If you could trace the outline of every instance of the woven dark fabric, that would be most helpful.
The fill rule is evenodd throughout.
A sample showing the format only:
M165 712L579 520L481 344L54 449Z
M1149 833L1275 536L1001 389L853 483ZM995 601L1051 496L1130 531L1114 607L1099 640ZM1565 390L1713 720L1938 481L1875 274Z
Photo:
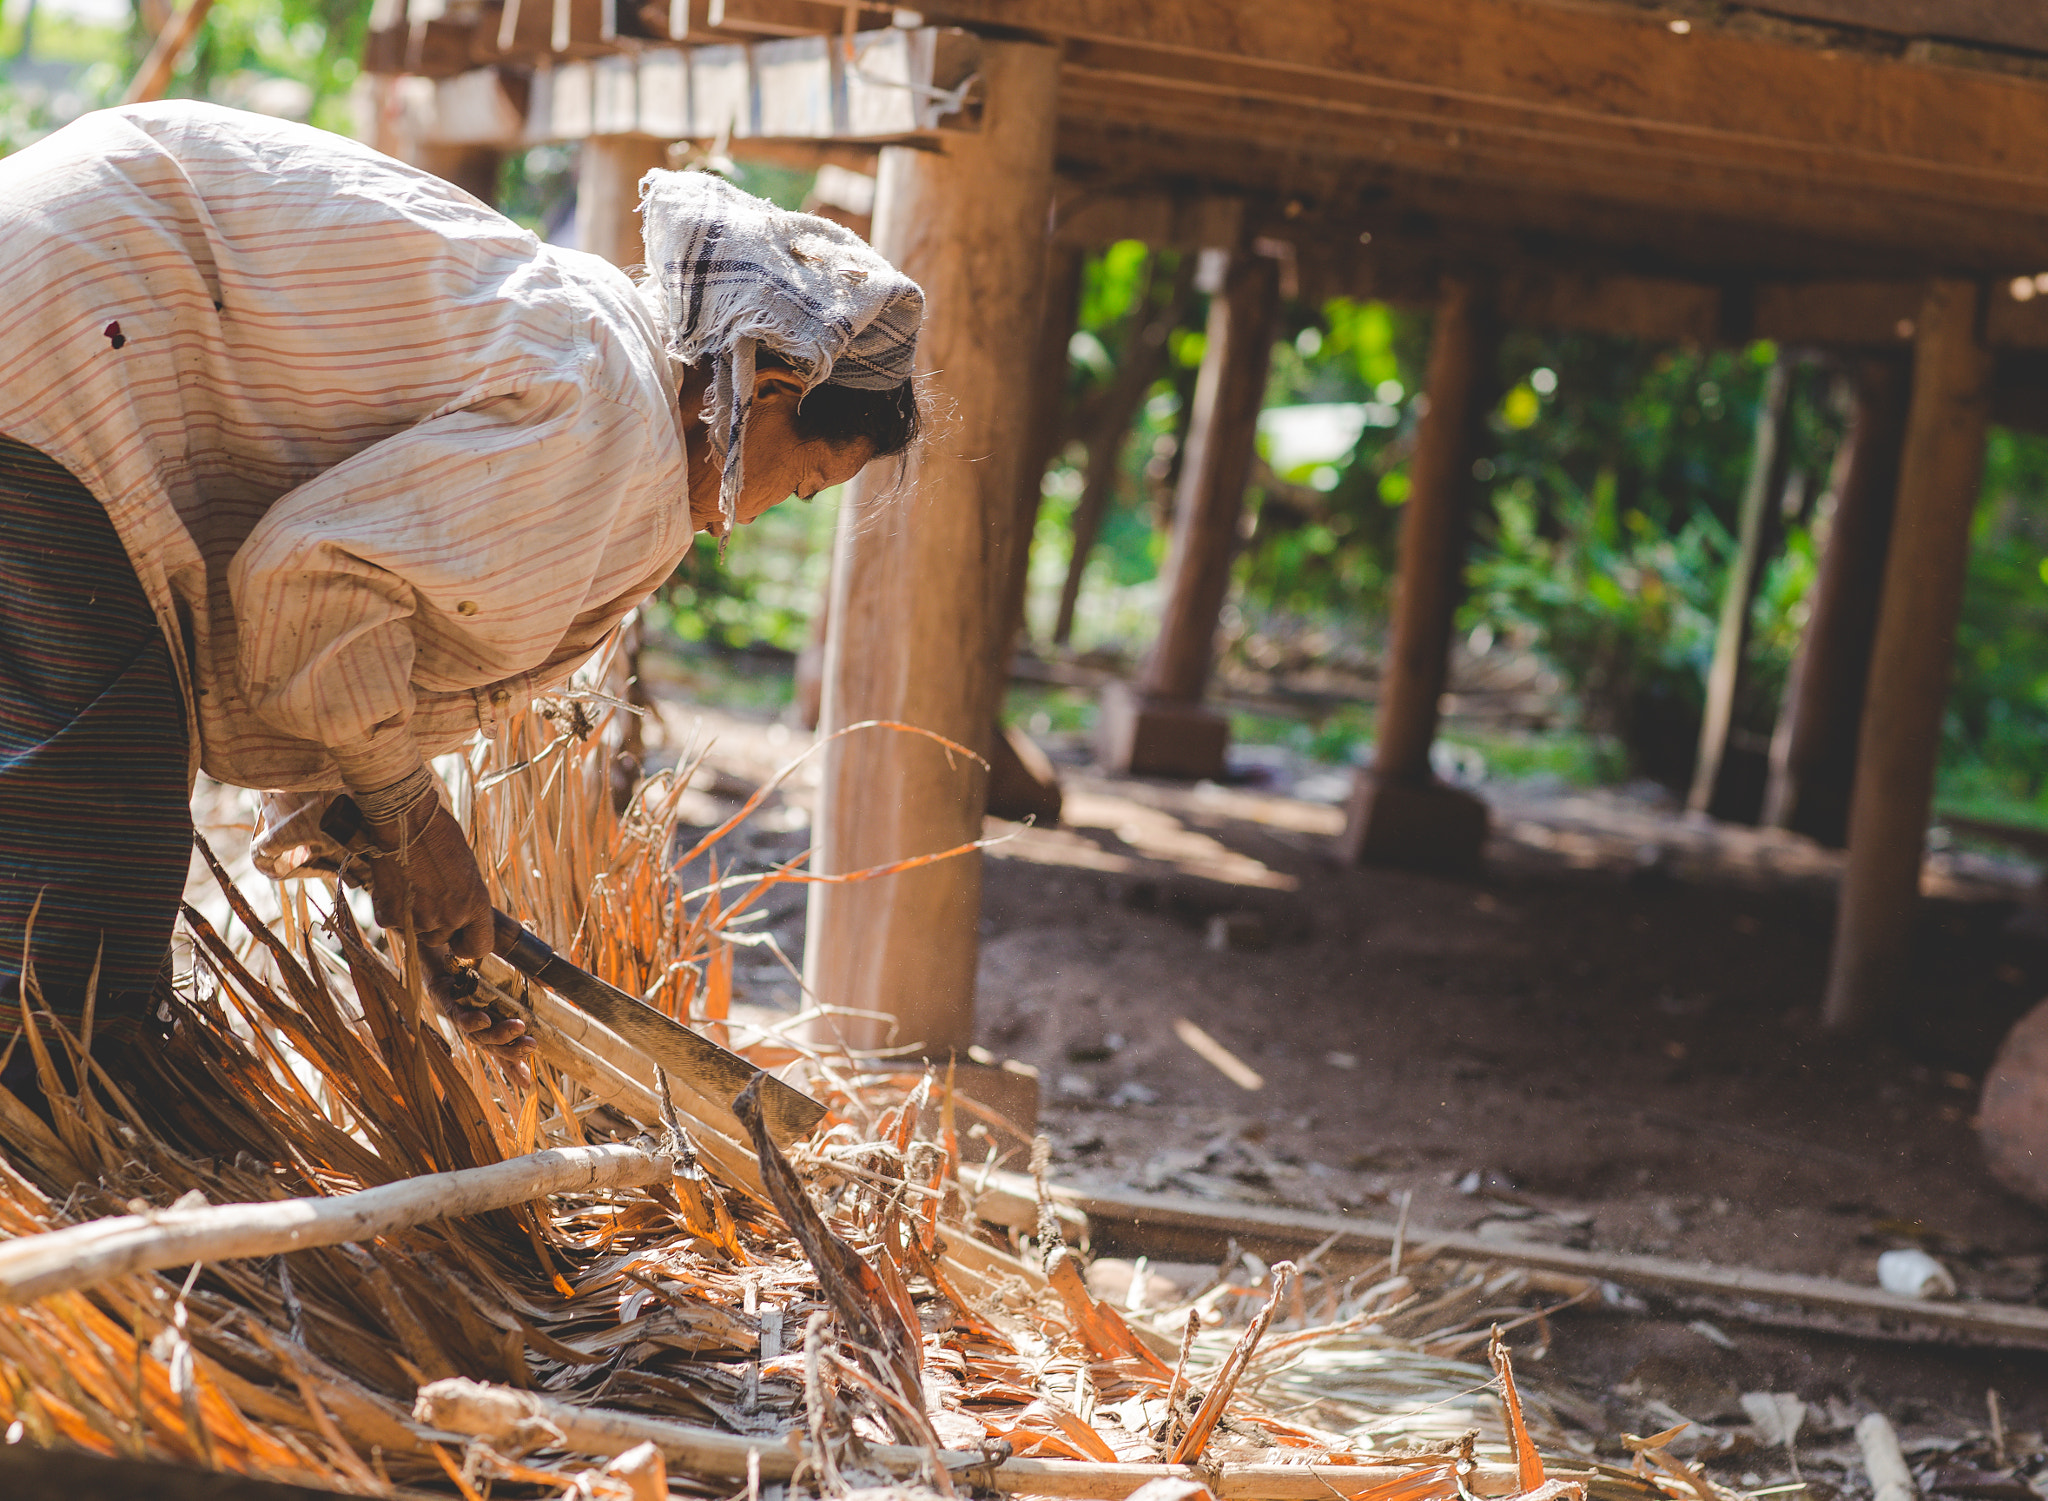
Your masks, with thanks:
M0 1042L19 1031L24 940L43 1001L62 1018L79 1017L98 955L94 1036L115 1040L140 1034L153 985L165 963L192 847L184 710L169 649L102 504L61 466L35 450L0 437L0 1000Z

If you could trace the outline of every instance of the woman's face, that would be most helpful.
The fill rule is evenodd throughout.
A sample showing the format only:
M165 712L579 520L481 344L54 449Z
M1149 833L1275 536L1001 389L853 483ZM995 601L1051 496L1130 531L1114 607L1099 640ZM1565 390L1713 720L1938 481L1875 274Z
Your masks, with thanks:
M755 398L746 429L742 488L737 507L738 524L747 525L791 494L805 499L850 480L873 458L872 445L864 438L840 445L799 437L794 418L802 389L800 381L782 371L758 372ZM684 390L685 411L693 415L688 440L690 510L694 528L716 532L719 524L720 475L705 427L695 416L703 400L694 380Z

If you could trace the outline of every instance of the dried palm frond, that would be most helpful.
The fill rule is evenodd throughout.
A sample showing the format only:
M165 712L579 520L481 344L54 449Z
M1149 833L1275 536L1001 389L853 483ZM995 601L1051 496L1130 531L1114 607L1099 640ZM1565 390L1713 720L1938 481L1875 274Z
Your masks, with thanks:
M785 1161L741 1100L731 1135L614 1036L567 1037L560 1004L525 997L548 1046L528 1082L466 1047L422 997L400 944L362 930L341 892L296 890L274 928L216 866L231 923L185 912L193 965L168 1002L169 1038L108 1075L83 1039L47 1025L42 1084L56 1104L52 1126L0 1094L0 1242L174 1205L333 1196L573 1146L642 1138L669 1165L650 1186L564 1192L457 1220L396 1224L351 1242L120 1276L0 1310L0 1422L17 1440L326 1485L362 1494L629 1494L630 1482L601 1463L651 1441L675 1483L724 1495L778 1476L818 1494L878 1483L1122 1497L1169 1458L1201 1459L1223 1494L1443 1501L1469 1494L1556 1494L1536 1446L1546 1431L1538 1403L1499 1426L1505 1463L1487 1467L1470 1446L1388 1455L1421 1434L1408 1413L1366 1410L1357 1353L1443 1351L1527 1299L1488 1272L1439 1268L1357 1291L1310 1272L1292 1291L1274 1269L1197 1301L1192 1350L1091 1296L1053 1218L1038 1245L1008 1240L973 1214L957 1128L965 1103L934 1073L890 1086L820 1059L811 1078L834 1113L814 1139ZM698 891L679 889L675 807L691 768L645 784L621 813L612 812L601 720L558 703L477 748L456 791L498 902L602 975L700 1023L719 1021L729 995L718 957L748 907L798 869L725 873ZM1454 1362L1409 1370L1413 1407L1482 1384L1518 1413L1505 1361L1491 1374ZM1683 1489L1676 1480L1597 1479L1652 1498ZM776 1037L752 1044L763 1062L789 1059L797 1045Z

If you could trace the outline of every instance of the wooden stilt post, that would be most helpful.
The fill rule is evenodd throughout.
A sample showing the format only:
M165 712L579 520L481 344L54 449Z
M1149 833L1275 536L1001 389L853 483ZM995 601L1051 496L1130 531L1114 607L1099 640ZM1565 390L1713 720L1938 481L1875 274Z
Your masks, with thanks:
M1488 828L1488 812L1480 799L1435 781L1429 755L1438 728L1440 699L1448 678L1451 629L1461 593L1477 436L1494 392L1498 331L1486 289L1466 277L1447 277L1442 285L1426 382L1428 406L1420 425L1402 521L1398 581L1391 640L1382 680L1374 762L1358 773L1342 842L1350 860L1438 870L1465 870L1478 862Z
M578 157L575 229L577 247L624 267L640 265L645 258L638 208L640 181L648 170L667 166L667 144L650 136L602 135L585 138Z
M1166 366L1169 338L1186 313L1193 291L1194 256L1184 256L1163 299L1154 296L1159 275L1156 252L1145 292L1131 310L1115 377L1101 396L1093 431L1087 437L1088 454L1081 492L1071 516L1072 549L1053 628L1053 641L1062 647L1069 643L1087 564L1098 543L1122 467L1122 457L1148 392Z
M1903 357L1872 356L1858 360L1852 369L1853 409L1835 466L1834 498L1805 630L1772 748L1771 778L1764 811L1766 824L1794 830L1836 848L1846 841L1858 737L1894 513L1911 369Z
M1756 778L1748 779L1746 797L1742 778L1733 774L1735 758L1730 756L1730 741L1751 631L1754 601L1777 534L1778 507L1783 490L1788 447L1786 425L1791 389L1792 365L1782 355L1769 371L1755 422L1751 465L1739 516L1737 549L1725 584L1714 652L1708 674L1702 727L1688 809L1730 818L1754 819L1760 790Z
M1213 661L1216 628L1227 594L1280 304L1278 264L1270 258L1240 251L1231 256L1211 304L1204 358L1196 389L1165 571L1169 583L1160 631L1134 688L1114 684L1103 696L1098 727L1098 756L1107 767L1127 773L1196 778L1222 774L1228 723L1201 703Z
M904 466L878 464L847 490L838 531L821 726L825 731L868 720L904 721L986 751L1001 686L1020 483L1029 416L1020 389L1038 341L1058 90L1058 50L1038 44L990 39L981 46L985 106L980 132L949 134L938 152L889 147L880 153L875 245L925 289L928 309L917 358L955 414ZM860 1048L908 1044L937 1059L971 1042L982 865L972 854L874 882L811 888L804 976L817 1004L840 1010L821 1019L816 1035ZM824 753L814 868L836 874L955 847L980 836L986 783L982 767L918 737L870 729L836 742Z
M1827 1029L1845 1033L1877 1022L1901 993L1911 954L1926 829L1968 560L1970 529L1981 485L1992 366L1980 333L1982 289L1970 280L1938 279L1930 284L1916 327L1913 376L1893 528L1859 744L1850 818L1848 858L1840 895L1834 948L1823 1013Z

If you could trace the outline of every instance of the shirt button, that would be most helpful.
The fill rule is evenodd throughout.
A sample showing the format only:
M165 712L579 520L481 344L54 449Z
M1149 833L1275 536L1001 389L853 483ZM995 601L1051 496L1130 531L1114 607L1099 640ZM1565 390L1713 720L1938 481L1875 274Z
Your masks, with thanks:
M465 600L458 603L457 612L464 616L472 616L478 613L480 607L475 601Z

